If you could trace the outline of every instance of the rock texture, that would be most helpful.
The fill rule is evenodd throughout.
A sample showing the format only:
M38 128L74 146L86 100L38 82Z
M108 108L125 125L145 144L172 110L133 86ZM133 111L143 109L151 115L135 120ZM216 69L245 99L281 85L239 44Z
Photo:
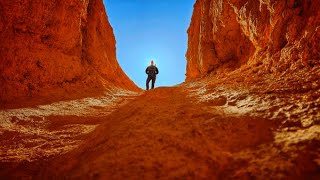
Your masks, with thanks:
M0 91L0 101L2 107L15 107L23 104L27 104L32 99L37 100L36 104L65 99L72 99L90 95L94 95L101 94L106 88L116 86L131 90L139 90L136 86L124 73L117 63L116 56L115 39L112 28L108 21L104 6L101 0L68 0L64 1L56 0L16 0L12 1L0 1L0 82L1 86Z
M194 6L194 11L188 32L189 38L187 55L187 65L186 80L193 80L211 74L230 72L246 65L250 68L259 66L261 71L269 73L289 71L295 71L307 67L312 67L320 64L320 47L319 43L320 37L320 1L316 0L228 0L197 0Z
M119 86L121 88L112 88L102 96L50 103L41 106L0 110L0 179L191 179L320 179L320 87L319 48L319 0L310 1L226 0L198 0L195 5L195 9L189 33L189 40L187 76L188 82L172 87L162 87L142 93L130 91L135 88L120 70L115 60L112 31L105 18L101 1L69 1L63 2L31 2L23 1L0 3L1 12L12 14L27 13L21 17L31 24L39 24L48 18L55 20L48 23L48 28L29 26L17 25L12 37L3 37L5 43L0 47L12 47L0 51L6 57L17 51L14 59L1 61L1 80L4 84L1 95L7 99L27 95L31 97L56 92L64 97L83 84L82 94L87 89L96 89L100 92L103 87ZM11 32L5 23L1 26L1 32ZM42 37L41 29L50 35ZM12 4L11 11L2 9ZM10 19L4 18L10 23L18 22ZM54 10L43 8L51 6ZM21 61L23 56L27 61Z

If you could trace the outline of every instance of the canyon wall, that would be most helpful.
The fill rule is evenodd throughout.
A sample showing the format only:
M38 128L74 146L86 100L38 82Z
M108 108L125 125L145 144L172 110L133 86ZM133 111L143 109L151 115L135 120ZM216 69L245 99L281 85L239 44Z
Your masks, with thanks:
M259 67L259 71L263 71L270 73L289 71L295 71L307 67L312 67L320 65L320 1L318 0L197 0L194 6L194 10L190 26L188 30L188 38L187 65L186 80L191 81L209 74L216 74L230 72L243 67Z
M3 106L18 105L28 101L37 99L38 103L43 103L51 101L76 98L103 93L106 89L114 86L131 90L138 90L137 86L126 76L118 64L116 57L115 39L112 27L110 26L102 0L45 0L14 0L12 1L0 1L0 105Z

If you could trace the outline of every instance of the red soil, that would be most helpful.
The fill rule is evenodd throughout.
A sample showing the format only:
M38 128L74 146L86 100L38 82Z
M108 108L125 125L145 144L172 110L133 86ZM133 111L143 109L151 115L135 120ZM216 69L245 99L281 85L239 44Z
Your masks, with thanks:
M9 154L4 152L9 146L13 152L19 147L12 148L13 141L2 141L1 165L4 169L0 171L1 176L10 177L29 176L40 179L52 177L113 179L173 179L177 178L196 179L208 179L235 178L248 179L252 178L267 179L286 179L319 178L319 156L319 121L320 113L319 89L320 81L316 79L317 87L312 85L314 81L313 77L319 73L319 69L309 69L310 78L306 78L301 83L315 87L299 91L294 88L294 83L290 82L290 77L285 75L281 76L288 83L284 84L271 76L263 78L247 70L217 79L209 78L172 87L163 87L143 93L139 96L123 103L112 104L114 109L110 111L111 105L89 109L89 115L66 116L44 116L48 123L44 128L50 133L52 139L46 139L47 145L37 146L36 136L23 136L25 143L28 139L29 145L20 142L20 149L29 148L29 153L46 151L31 159L26 159L27 156L12 156L8 159ZM243 80L242 76L249 73L252 77L240 86L236 82ZM6 129L3 133L8 139L10 133L18 133L19 129L14 130ZM69 137L60 138L60 143L49 144L55 139L59 139L59 134L67 134ZM94 131L90 130L84 132L83 125L89 129L89 125L99 125ZM77 131L70 132L70 124L74 124ZM65 148L64 152L56 150ZM256 81L264 82L265 86ZM104 111L111 113L104 114Z

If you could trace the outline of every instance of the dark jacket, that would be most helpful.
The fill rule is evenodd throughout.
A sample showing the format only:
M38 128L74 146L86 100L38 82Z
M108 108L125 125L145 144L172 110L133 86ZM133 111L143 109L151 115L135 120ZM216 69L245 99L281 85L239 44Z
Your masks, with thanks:
M159 72L157 67L152 65L151 65L147 67L145 73L146 71L146 75L147 74L150 76L156 76Z

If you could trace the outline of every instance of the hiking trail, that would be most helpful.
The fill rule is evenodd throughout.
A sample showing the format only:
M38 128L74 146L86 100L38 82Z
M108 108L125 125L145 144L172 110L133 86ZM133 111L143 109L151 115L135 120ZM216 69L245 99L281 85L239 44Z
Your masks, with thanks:
M247 177L256 176L281 178L302 171L305 165L312 167L315 171L310 173L311 178L319 167L316 163L318 152L305 154L319 139L319 125L315 125L315 118L319 115L296 104L293 106L286 97L278 97L272 94L260 97L247 90L236 89L223 85L200 82L186 83L172 87L160 87L153 90L139 93L118 90L113 92L113 102L109 101L111 96L66 102L61 104L57 106L53 104L41 107L37 110L38 114L32 114L32 108L15 110L15 116L19 111L24 112L24 116L12 118L10 128L2 126L1 147L1 152L2 167L8 167L1 171L1 175L7 175L13 172L19 172L23 175L29 175L39 178L51 176L77 178L102 178L119 179L128 178L132 179L171 178L183 177L188 178L206 178L211 177L224 178ZM305 111L315 115L308 120L299 123L294 119L287 118L282 114L289 109L298 114ZM24 130L37 125L39 132ZM26 115L27 111L32 121L23 121ZM3 117L11 113L1 111ZM9 138L20 137L15 141ZM65 111L57 110L59 106Z

